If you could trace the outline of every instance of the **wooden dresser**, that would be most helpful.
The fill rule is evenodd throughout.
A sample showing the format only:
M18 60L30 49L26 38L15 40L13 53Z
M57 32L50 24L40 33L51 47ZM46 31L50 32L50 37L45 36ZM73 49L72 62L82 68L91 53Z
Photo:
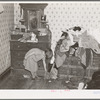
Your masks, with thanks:
M20 35L11 35L11 39L12 38L10 42L10 46L11 56L11 68L14 69L24 69L23 62L25 54L31 49L34 48L41 48L39 49L45 50L46 48L51 47L51 38L50 33L49 31L49 35L39 37L38 41L39 39L38 43L32 42L27 42L25 43L18 41L18 37L19 38L23 37ZM43 64L41 62L38 64ZM42 68L41 66L40 69Z
M38 43L34 42L24 42L26 43L18 41L18 39L22 37L22 36L26 34L21 35L21 33L16 34L12 32L14 34L11 34L10 48L11 54L11 68L16 70L17 69L22 69L22 70L24 69L23 62L25 54L31 49L34 48L39 48L43 50L44 50L49 47L51 47L51 33L49 29L49 25L48 25L46 20L46 15L44 15L44 10L45 8L48 4L46 3L41 4L41 3L21 3L19 4L21 9L20 8L21 12L20 12L23 17L24 18L19 21L20 23L21 21L21 25L17 25L17 26L14 30L18 32L20 31L21 32L25 32L29 33L31 32L35 33L38 37L37 36L38 40ZM37 30L41 32L39 33L43 32L41 33L47 33L47 35L42 36L38 35ZM43 69L43 64L41 60L38 64L40 66L39 69ZM25 27L25 29L22 28L23 24ZM48 29L46 30L44 31L40 29ZM45 18L43 17L44 16L45 16ZM40 71L43 72L42 70ZM30 40L29 38L28 40Z

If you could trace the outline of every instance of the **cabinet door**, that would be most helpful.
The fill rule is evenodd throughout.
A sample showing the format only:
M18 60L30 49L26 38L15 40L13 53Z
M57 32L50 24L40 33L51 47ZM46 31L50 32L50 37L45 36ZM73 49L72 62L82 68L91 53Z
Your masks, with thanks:
M37 29L42 27L41 24L41 16L43 15L43 11L41 9L39 10L25 10L24 13L24 18L26 22L25 23L26 26L28 30L32 30Z
M21 11L23 8L23 17L25 20L26 21L25 24L28 30L29 29L30 31L30 26L33 28L31 29L41 28L42 24L41 23L41 18L44 14L44 11L45 7L49 4L45 3L21 3L19 4L21 7ZM28 25L30 24L31 22L31 25Z
M28 30L32 30L37 28L37 23L38 25L37 21L38 23L37 12L38 11L30 10L28 12Z

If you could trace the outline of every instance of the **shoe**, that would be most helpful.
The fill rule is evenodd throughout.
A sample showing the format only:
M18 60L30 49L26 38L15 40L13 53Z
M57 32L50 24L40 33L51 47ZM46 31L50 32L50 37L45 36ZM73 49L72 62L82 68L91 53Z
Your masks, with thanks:
M65 83L69 83L71 81L67 80L69 81L65 81Z
M28 75L23 75L23 77L28 79L29 78L31 77Z
M32 78L30 79L35 80L37 78Z
M41 77L37 76L36 75L35 79L41 79Z

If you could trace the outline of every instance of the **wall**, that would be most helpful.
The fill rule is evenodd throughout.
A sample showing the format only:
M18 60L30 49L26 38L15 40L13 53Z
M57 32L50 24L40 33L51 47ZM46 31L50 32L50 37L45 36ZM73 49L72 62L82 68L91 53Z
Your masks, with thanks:
M14 25L14 8L13 4L8 3L6 4L5 2L3 5L2 3L4 10L5 11L1 14L0 15L0 74L4 72L9 66L10 68L11 63L10 65L11 58L10 60L10 41L9 43L10 37L10 29L12 29Z
M18 3L14 3L14 22L15 26L17 24L19 24L19 20L21 19L20 8L19 4Z
M90 3L86 2L88 3L84 3L80 2L82 3L77 2L72 3L68 2L70 3L52 3L47 6L45 10L45 14L47 15L47 19L49 23L50 27L51 30L53 35L52 40L52 48L56 47L55 46L56 41L58 40L61 34L61 31L66 29L70 27L72 27L76 25L79 25L83 27L88 30L91 27L97 27L100 22L100 3Z
M66 29L70 27L72 27L76 25L79 25L87 29L88 31L89 27L98 27L98 25L100 22L100 17L99 19L100 13L100 3L92 2L94 3L90 2L85 2L87 3L81 2L72 2L74 3L69 2L65 2L63 3L49 3L47 7L45 9L45 13L47 16L48 23L52 32L52 49L54 49L57 41L62 33L61 31ZM16 4L18 3L14 4L15 7L14 16L15 14L14 18L15 16L14 22L17 23L21 16L20 13L20 8L18 4Z

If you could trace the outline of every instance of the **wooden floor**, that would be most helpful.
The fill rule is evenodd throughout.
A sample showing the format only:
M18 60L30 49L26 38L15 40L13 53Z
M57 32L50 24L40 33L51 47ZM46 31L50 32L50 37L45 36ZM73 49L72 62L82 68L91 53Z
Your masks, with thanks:
M76 89L77 87L72 84L74 83L68 83L68 84L64 82L68 80L64 78L62 79L52 80L50 81L52 82L48 82L51 80L47 80L43 79L43 77L41 77L41 79L34 80L33 81L31 77L27 78L23 77L23 75L27 75L29 74L24 71L22 70L12 70L14 71L10 71L12 72L0 81L0 89Z

